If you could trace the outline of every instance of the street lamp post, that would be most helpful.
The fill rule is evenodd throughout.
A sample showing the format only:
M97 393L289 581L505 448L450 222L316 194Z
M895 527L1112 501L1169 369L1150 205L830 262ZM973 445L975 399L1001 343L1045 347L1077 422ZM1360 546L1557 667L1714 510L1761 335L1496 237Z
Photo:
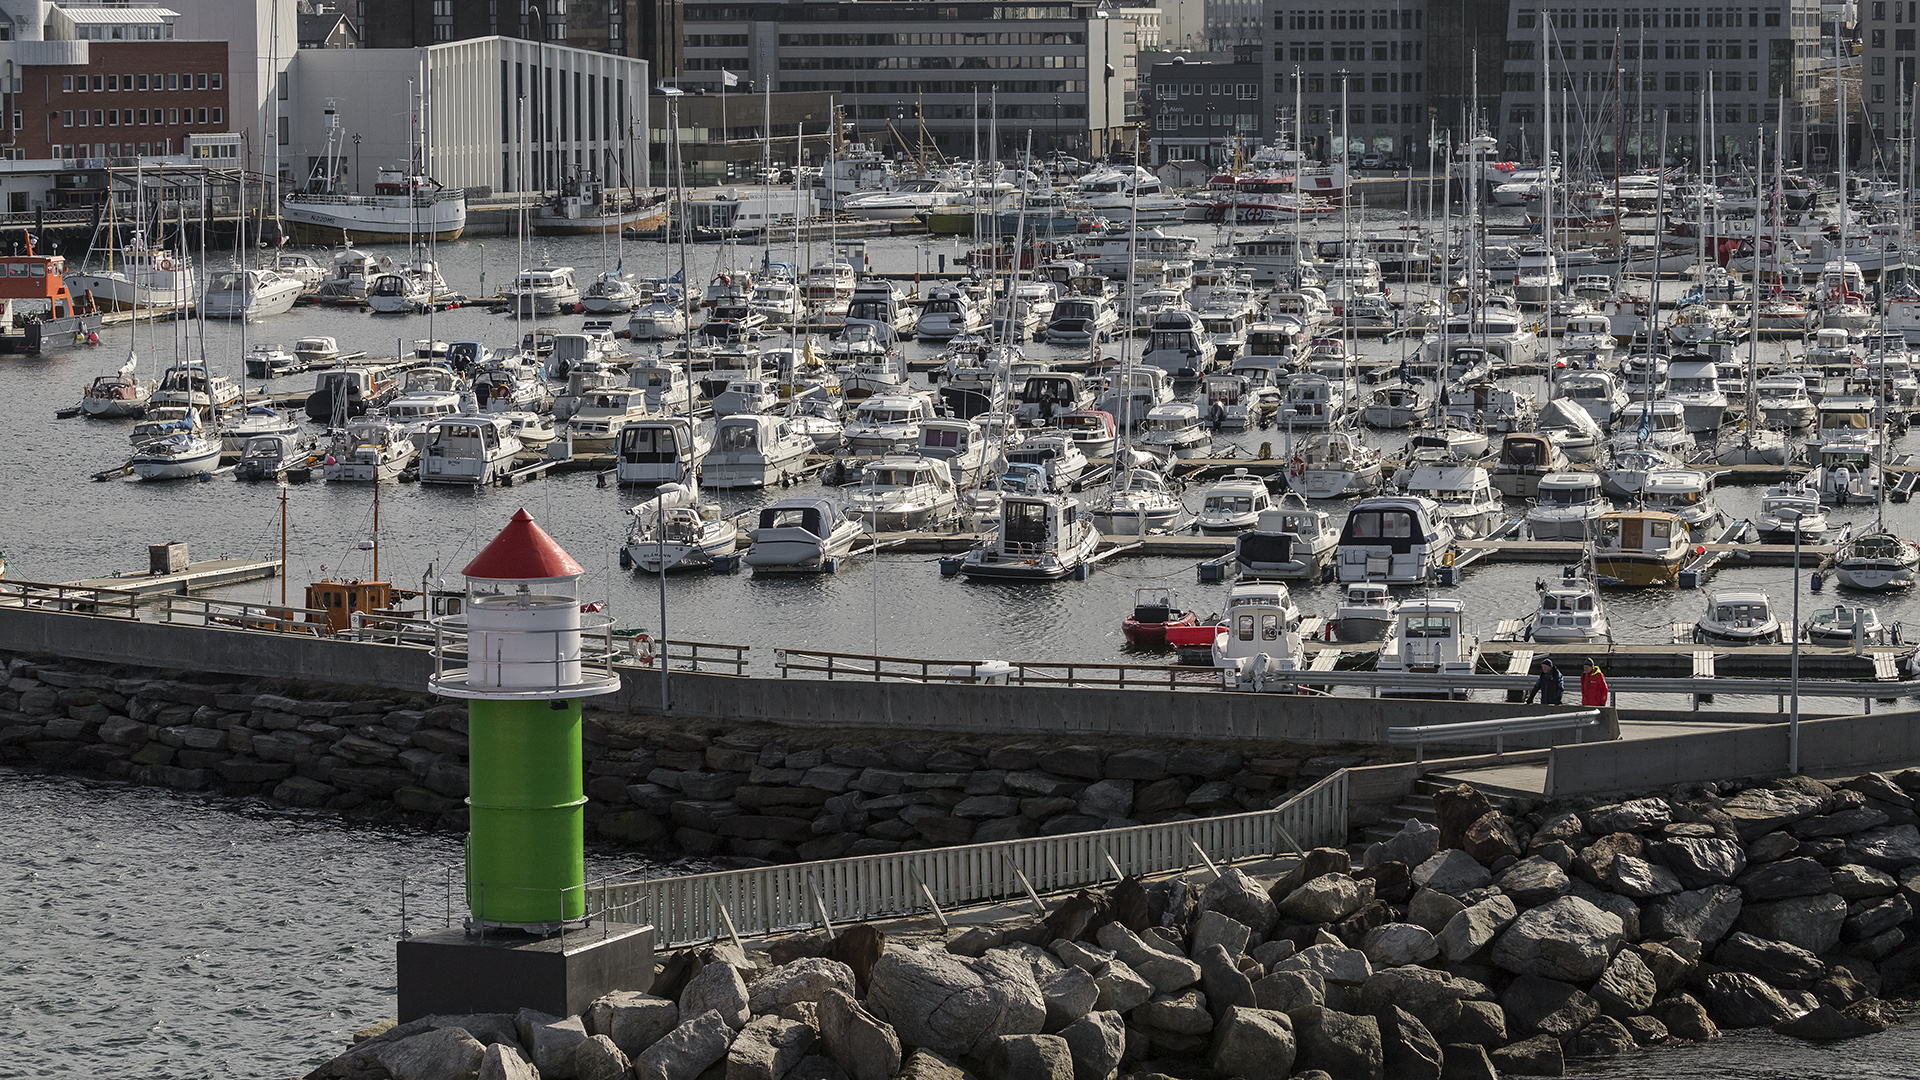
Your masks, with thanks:
M354 145L355 159L354 193L358 194L361 190L361 167L360 146L362 139L362 134L357 132L352 135L352 141Z
M1053 99L1054 111L1054 129L1051 147L1056 160L1061 149L1060 140L1061 113L1062 109L1060 96L1056 94Z

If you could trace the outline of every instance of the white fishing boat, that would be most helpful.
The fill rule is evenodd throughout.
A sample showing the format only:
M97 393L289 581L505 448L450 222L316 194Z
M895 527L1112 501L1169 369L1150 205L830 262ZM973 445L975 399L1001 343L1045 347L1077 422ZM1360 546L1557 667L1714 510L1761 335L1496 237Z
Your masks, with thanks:
M907 454L891 454L874 459L862 472L863 481L846 496L846 513L878 531L929 531L949 524L957 514L958 496L946 462Z
M1525 516L1529 530L1536 540L1588 540L1593 536L1597 521L1610 507L1603 496L1600 478L1594 474L1562 472L1540 478L1535 497Z
M1341 642L1366 642L1383 640L1392 625L1400 603L1384 583L1362 582L1349 583L1330 623L1334 636Z
M418 449L401 426L383 417L375 416L355 421L337 435L323 463L323 474L328 481L377 482L397 479L415 459Z
M1290 377L1285 386L1285 397L1275 421L1279 426L1294 428L1330 427L1338 423L1346 405L1345 389L1341 382L1318 373L1306 372Z
M1713 498L1713 475L1699 470L1683 469L1678 470L1658 470L1649 472L1641 491L1642 504L1648 509L1665 511L1676 515L1684 522L1695 539L1713 539L1726 518Z
M1084 409L1056 415L1052 426L1054 430L1072 439L1088 459L1106 459L1113 455L1119 440L1113 417L1104 411Z
M1158 368L1176 377L1198 378L1215 366L1216 348L1198 313L1186 308L1167 308L1158 312L1149 331L1147 345L1139 360L1139 365Z
M429 422L420 454L420 482L427 483L482 485L499 482L509 476L524 445L514 431L512 423L500 413L473 416L447 416Z
M379 167L373 195L337 193L331 190L288 193L279 209L296 240L302 243L332 244L345 238L348 243L404 243L427 236L440 240L458 240L466 224L467 210L464 188L446 188L433 178L396 167ZM337 151L338 129L328 106L328 157L337 159L344 152ZM329 175L344 175L345 167Z
M1761 543L1793 544L1797 535L1802 545L1822 544L1831 526L1826 512L1822 506L1818 489L1803 479L1784 482L1767 489L1762 494L1760 508L1754 520Z
M1488 535L1499 526L1504 517L1499 495L1493 488L1488 471L1482 467L1457 463L1435 462L1418 464L1410 469L1405 488L1405 494L1433 502L1437 506L1439 515L1460 539L1478 539Z
M220 439L194 431L180 431L143 444L130 456L127 467L132 473L144 480L170 480L210 474L217 469L223 451Z
M631 274L617 269L601 273L582 292L581 303L584 310L592 314L630 314L649 298L649 292L643 289Z
M1037 466L1045 471L1047 490L1058 492L1077 490L1081 476L1086 472L1088 465L1087 458L1073 439L1062 434L1042 433L1005 447L1004 458L1009 464L1020 463Z
M1798 374L1787 373L1766 376L1755 380L1753 391L1764 427L1791 431L1805 429L1813 424L1817 413L1816 406L1809 393L1806 378Z
M290 311L304 287L299 280L270 269L246 269L220 272L211 276L197 310L204 317L252 321Z
M595 387L578 399L561 428L561 434L569 443L572 454L607 454L622 446L623 433L628 426L654 415L647 404L645 391L638 388L617 385Z
M144 233L136 231L124 247L107 255L107 267L97 272L68 273L65 278L69 290L76 298L91 294L95 307L102 310L136 310L146 308L169 310L191 306L197 298L198 282L193 262L185 253L149 244Z
M1415 426L1431 412L1431 406L1426 397L1418 388L1410 386L1392 386L1375 391L1360 413L1361 422L1375 429L1394 429Z
M1782 625L1772 612L1770 596L1759 590L1739 588L1712 591L1706 598L1704 614L1695 622L1693 638L1695 643L1741 646L1781 643L1783 632Z
M1456 538L1451 525L1441 516L1439 506L1429 499L1405 496L1380 496L1361 499L1349 513L1342 530L1338 552L1338 579L1344 583L1370 580L1409 584L1426 582L1451 556Z
M788 497L760 510L757 525L747 533L752 544L741 561L755 573L816 572L830 569L848 554L863 531L862 524L843 515L835 501L821 496Z
M946 461L956 487L963 490L979 485L999 456L991 453L990 441L979 424L969 420L946 418L929 418L921 423L918 439L909 452Z
M1248 603L1229 609L1225 627L1214 636L1213 664L1222 670L1224 689L1257 692L1293 692L1297 687L1289 678L1307 670L1309 661L1297 627L1288 625L1287 608L1267 603Z
M1101 534L1082 513L1077 501L1060 495L1007 493L1002 500L998 526L993 536L970 549L958 570L970 578L1025 580L1055 580L1084 571L1101 540Z
M1233 473L1209 486L1204 493L1202 506L1196 515L1196 525L1202 533L1238 533L1254 527L1262 515L1273 507L1272 496L1264 481L1258 477L1250 476L1245 468L1237 468Z
M170 365L148 398L148 408L155 409L172 407L192 409L207 414L236 405L242 398L242 388L229 377L211 373L203 361Z
M1383 674L1407 675L1407 683L1379 688L1381 696L1437 696L1466 699L1468 692L1457 688L1457 678L1472 675L1479 659L1479 641L1468 624L1463 600L1431 597L1402 601L1378 652L1376 670Z
M1539 584L1539 608L1526 620L1525 639L1546 644L1572 644L1611 641L1611 633L1603 602L1595 585L1578 567L1568 566L1557 585Z

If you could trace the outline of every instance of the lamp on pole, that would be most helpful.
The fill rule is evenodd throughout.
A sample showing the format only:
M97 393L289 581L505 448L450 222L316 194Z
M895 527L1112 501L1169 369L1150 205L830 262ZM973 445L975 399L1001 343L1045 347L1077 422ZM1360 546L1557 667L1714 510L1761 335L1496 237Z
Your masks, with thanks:
M1053 98L1054 112L1054 128L1051 148L1057 161L1060 148L1060 130L1062 109L1060 96L1056 93Z
M354 145L355 161L354 191L357 195L361 190L361 168L360 146L362 139L362 134L357 132L352 135L352 141Z

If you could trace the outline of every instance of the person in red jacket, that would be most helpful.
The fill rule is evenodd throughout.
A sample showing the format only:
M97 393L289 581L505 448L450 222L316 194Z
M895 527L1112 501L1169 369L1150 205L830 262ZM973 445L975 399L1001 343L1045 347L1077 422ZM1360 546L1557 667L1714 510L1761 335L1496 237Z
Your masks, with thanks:
M1609 688L1606 678L1594 661L1590 658L1586 661L1584 673L1581 678L1581 695L1582 705L1586 707L1606 707L1609 703Z

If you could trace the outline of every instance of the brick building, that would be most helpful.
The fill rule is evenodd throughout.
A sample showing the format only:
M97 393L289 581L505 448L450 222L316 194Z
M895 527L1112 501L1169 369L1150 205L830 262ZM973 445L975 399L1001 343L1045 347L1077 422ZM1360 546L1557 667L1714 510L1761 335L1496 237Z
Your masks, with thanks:
M26 158L108 158L184 154L187 134L250 126L229 114L229 93L226 83L227 43L219 41L90 41L87 65L27 65L20 68L21 92L15 95L14 119L20 124L12 144Z

